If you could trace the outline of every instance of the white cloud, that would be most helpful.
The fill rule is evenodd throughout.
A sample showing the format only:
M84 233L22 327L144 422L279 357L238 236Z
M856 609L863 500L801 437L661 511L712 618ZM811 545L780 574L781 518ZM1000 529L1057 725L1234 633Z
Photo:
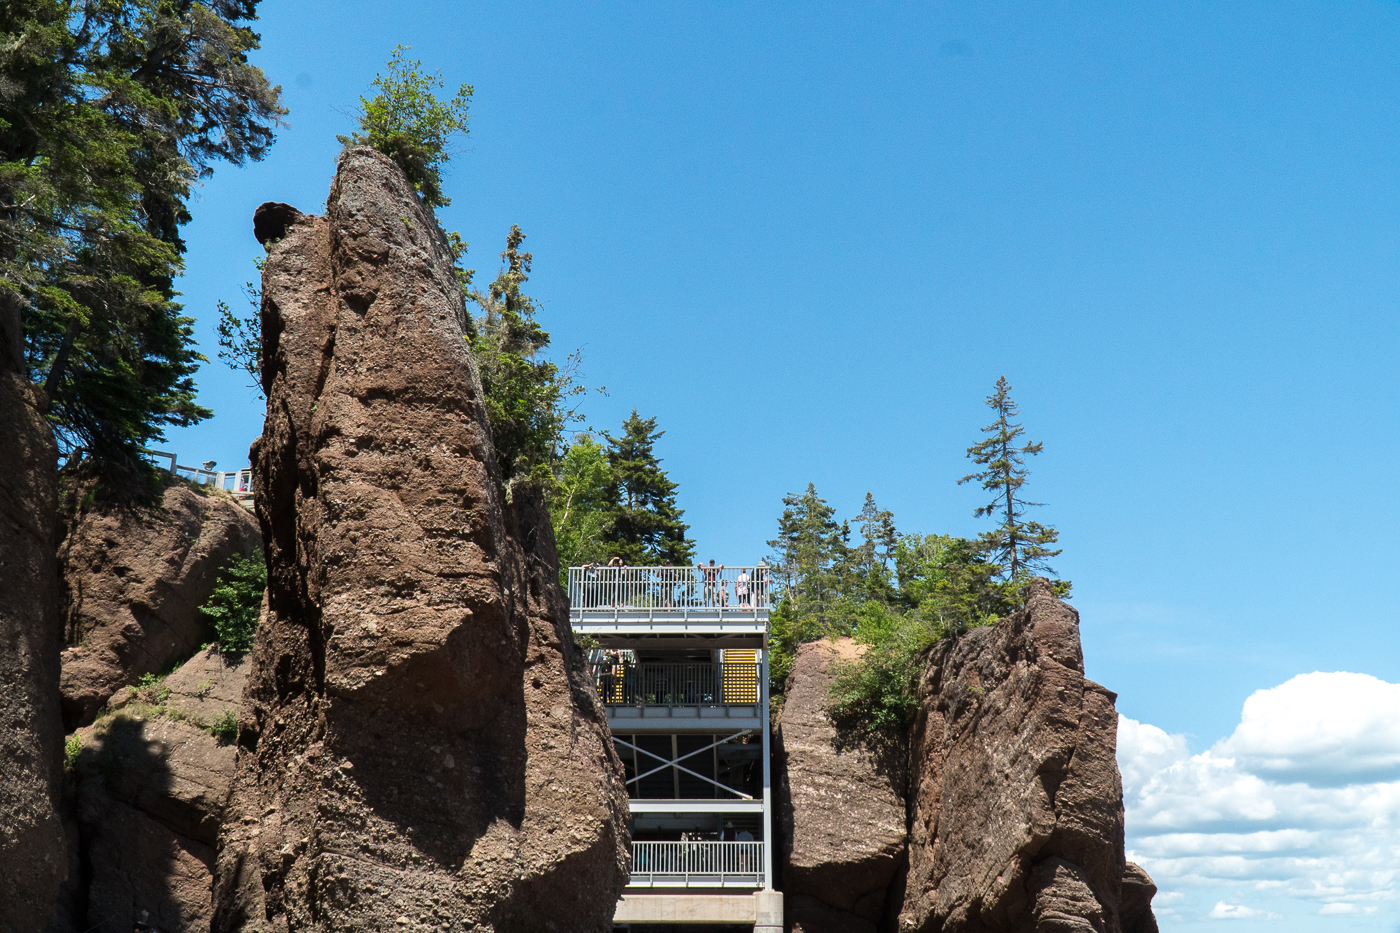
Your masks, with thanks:
M1240 905L1232 905L1220 900L1209 913L1210 918L1219 919L1263 919L1274 918L1278 916L1267 911L1255 909Z
M1383 909L1400 917L1400 686L1363 675L1314 673L1250 696L1234 734L1202 753L1191 755L1185 738L1120 716L1118 756L1124 782L1129 858L1144 865L1157 883L1185 896L1171 903L1179 917L1266 918L1270 912L1238 902L1264 896L1272 908L1281 909L1279 898L1303 900L1307 914L1362 916Z
M1216 745L1216 753L1234 759L1243 770L1283 781L1301 781L1318 786L1400 780L1400 684L1391 684L1368 675L1342 672L1324 673L1301 674L1275 688L1257 691L1245 701L1241 722L1230 737Z

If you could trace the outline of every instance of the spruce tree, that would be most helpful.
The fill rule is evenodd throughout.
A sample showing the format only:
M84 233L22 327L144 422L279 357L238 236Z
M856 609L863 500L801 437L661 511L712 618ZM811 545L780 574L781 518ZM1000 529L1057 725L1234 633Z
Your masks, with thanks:
M1058 531L1025 518L1027 509L1043 504L1024 499L1020 491L1029 473L1024 457L1040 454L1043 446L1040 442L1020 442L1025 428L1012 420L1018 413L1018 407L1010 396L1011 385L1001 375L986 403L996 414L996 421L980 430L988 436L967 450L967 456L985 469L960 478L958 485L975 480L994 496L989 503L974 510L975 517L991 517L998 520L997 528L979 535L979 553L997 568L1002 581L1018 586L1035 570L1054 575L1047 561L1062 551L1050 548L1058 539Z
M260 39L246 24L255 19L257 0L236 0L208 4L154 0L72 3L65 0L15 0L0 5L0 330L0 352L8 368L22 368L46 390L50 416L65 454L83 446L106 474L145 470L137 450L161 437L165 426L194 424L212 413L195 403L193 375L203 357L194 349L192 319L182 314L173 285L182 268L181 226L190 219L187 206L192 184L221 160L236 164L264 157L281 114L280 93L247 58Z
M778 537L767 544L773 551L774 572L781 586L782 600L788 614L795 618L821 618L832 606L841 593L843 577L847 577L849 564L848 525L835 522L835 509L817 494L814 484L810 483L804 493L785 496L782 501L784 509L779 521Z
M656 418L641 419L635 409L624 423L622 436L603 435L608 445L607 460L611 474L607 494L611 507L608 526L603 538L611 553L630 566L674 565L687 567L694 558L694 542L685 536L689 526L681 520L683 512L675 502L677 485L668 478L654 452L654 444L665 432L657 429Z

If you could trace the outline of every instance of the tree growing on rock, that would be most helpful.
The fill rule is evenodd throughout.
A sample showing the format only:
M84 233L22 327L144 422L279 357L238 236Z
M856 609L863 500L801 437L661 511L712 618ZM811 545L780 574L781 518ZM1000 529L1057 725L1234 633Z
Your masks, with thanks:
M967 449L967 456L984 469L957 480L959 485L976 480L993 497L988 504L977 508L974 513L977 518L990 517L998 521L997 527L978 536L979 553L997 568L1002 581L1019 589L1036 569L1053 576L1048 560L1063 552L1052 547L1058 540L1058 532L1053 528L1026 518L1027 509L1042 505L1025 499L1021 492L1029 472L1025 465L1025 457L1039 454L1044 446L1039 442L1021 442L1025 428L1014 420L1019 408L1010 395L1011 386L1002 375L985 403L996 413L996 420L980 430L988 436ZM1068 592L1069 583L1061 582L1058 595Z
M478 363L497 454L509 491L523 482L545 490L554 478L553 468L562 453L564 429L580 419L576 399L587 391L575 381L579 357L577 350L567 358L563 369L542 355L550 344L550 335L537 323L535 302L520 288L528 279L533 256L519 249L526 235L514 224L508 235L502 270L486 291L471 289L467 295L482 312L475 317L471 345Z
M435 92L445 86L440 72L424 73L421 61L405 59L405 53L412 48L398 45L392 53L385 74L377 75L372 84L379 92L371 98L360 97L359 132L337 138L347 146L366 145L378 150L395 162L418 192L425 206L435 208L451 204L441 189L441 168L452 156L447 144L456 134L468 134L468 108L473 92L473 86L462 84L452 98L440 99Z
M137 0L73 3L60 0L17 0L0 5L0 318L0 342L13 361L21 349L30 379L44 387L52 423L65 454L82 447L106 477L146 471L138 450L162 437L166 426L193 424L212 413L195 402L194 373L202 360L173 286L185 248L179 228L190 219L187 203L193 181L211 174L214 162L242 163L265 156L284 110L278 89L246 58L260 40L247 24L256 19L257 0L203 4Z

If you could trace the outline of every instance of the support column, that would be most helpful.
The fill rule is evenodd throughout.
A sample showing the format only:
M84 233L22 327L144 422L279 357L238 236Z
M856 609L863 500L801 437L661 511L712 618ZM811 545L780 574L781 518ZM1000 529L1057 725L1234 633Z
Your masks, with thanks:
M762 757L763 847L764 889L771 892L773 885L773 852L771 776L770 704L769 695L769 658L768 641L765 633L761 658L759 695L761 706L760 720L762 725L761 753ZM779 897L779 923L781 926L781 897Z
M755 892L754 897L756 901L756 920L753 933L783 933L784 923L783 896L782 892L769 890Z

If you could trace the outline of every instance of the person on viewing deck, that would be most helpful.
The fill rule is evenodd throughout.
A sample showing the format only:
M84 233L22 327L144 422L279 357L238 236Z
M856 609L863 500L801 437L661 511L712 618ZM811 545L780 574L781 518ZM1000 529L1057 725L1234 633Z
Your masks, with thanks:
M620 556L613 556L608 562L607 567L611 569L616 568L617 573L608 575L611 579L604 582L612 594L612 606L616 608L626 602L626 595L623 581L626 575L624 571L626 565Z
M749 589L750 579L746 569L741 569L735 581L735 589L736 601L738 605L746 607L750 605L749 596Z
M715 566L715 560L711 559L708 566L701 564L697 564L697 568L702 572L704 582L703 597L703 603L707 606L713 605L716 600L716 585L720 572L724 569L724 565Z

